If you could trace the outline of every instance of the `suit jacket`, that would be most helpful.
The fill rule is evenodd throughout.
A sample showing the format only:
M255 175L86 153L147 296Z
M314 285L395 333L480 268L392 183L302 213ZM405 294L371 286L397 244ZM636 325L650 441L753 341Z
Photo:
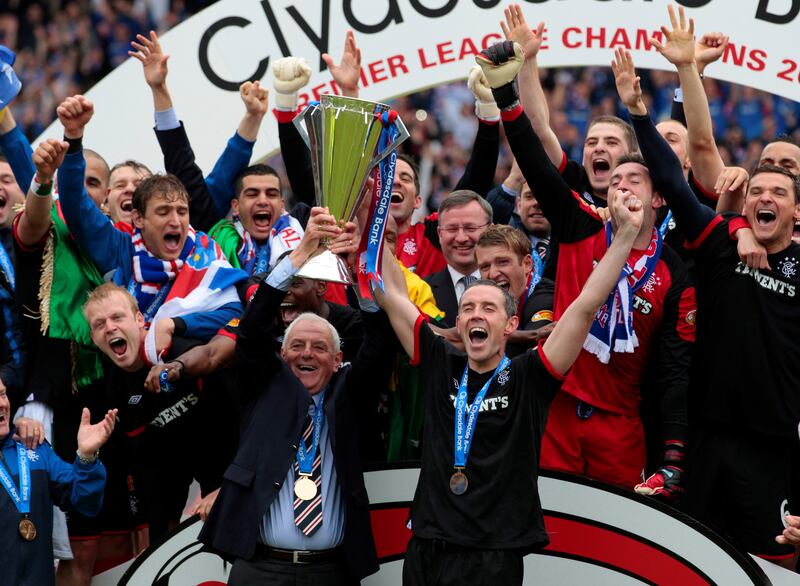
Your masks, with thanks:
M449 272L446 267L445 269L429 275L424 279L431 287L436 303L437 307L445 313L444 318L437 325L447 328L455 326L458 309L458 302L454 286Z
M285 293L262 282L248 307L240 324L236 350L237 386L243 411L239 449L233 461L224 473L221 491L199 537L201 541L227 559L253 557L263 516L277 496L295 457L311 396L275 352L272 325ZM392 329L384 313L362 315L367 338L354 364L343 366L331 379L324 404L345 515L344 547L346 559L352 575L357 580L378 570L377 558L372 536L366 491L359 454L358 423L371 409L374 416L372 389L381 387L374 382L390 373L395 354L385 352L379 333Z

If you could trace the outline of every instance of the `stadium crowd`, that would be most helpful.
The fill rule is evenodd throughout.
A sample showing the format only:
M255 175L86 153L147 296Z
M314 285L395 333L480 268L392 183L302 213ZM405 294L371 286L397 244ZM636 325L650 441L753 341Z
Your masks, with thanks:
M394 105L411 138L370 176L360 208L347 223L317 204L310 152L295 126L299 93L312 74L303 58L285 57L272 63L272 90L261 80L241 84L242 117L212 169L200 169L169 91L168 58L144 13L125 1L95 3L85 14L76 2L49 16L39 3L28 4L26 26L6 27L4 40L20 50L15 69L24 89L14 106L0 110L0 479L0 566L7 583L88 584L97 565L137 554L179 522L193 481L202 495L191 507L205 522L199 539L231 562L230 584L356 583L378 569L362 469L370 461L422 460L411 516L403 583L520 584L524 555L549 543L536 487L539 466L588 477L672 504L716 530L739 548L794 570L800 541L800 517L794 516L800 411L792 393L800 380L798 273L800 245L792 240L800 215L800 148L788 133L798 133L797 103L703 78L704 71L722 57L729 40L721 33L695 34L693 21L671 7L663 41L650 41L676 72L638 75L629 52L616 51L610 69L539 71L543 24L532 29L518 4L508 5L501 26L507 40L482 51L464 83L397 100ZM155 129L166 173L154 172L135 160L107 161L82 138L99 108L78 91L91 79L128 56L139 61L153 100ZM382 261L383 288L364 287L362 275L380 185L391 187ZM350 31L340 60L323 56L342 95L357 98L362 55ZM280 164L250 164L256 136L271 108L279 126ZM317 279L300 268L331 253L349 270L353 287ZM53 112L63 128L63 137L29 145Z

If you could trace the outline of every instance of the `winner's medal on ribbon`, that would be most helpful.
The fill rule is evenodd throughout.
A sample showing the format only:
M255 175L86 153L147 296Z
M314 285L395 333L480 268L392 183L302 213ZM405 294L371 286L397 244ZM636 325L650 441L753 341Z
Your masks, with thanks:
M468 410L467 407L467 386L469 365L466 365L459 387L455 406L454 445L455 472L450 477L449 486L452 493L457 496L461 496L467 491L469 483L466 474L462 471L465 467L474 434L479 411L489 387L494 379L499 373L510 365L510 359L504 355L491 377L478 392Z
M317 495L317 487L313 480L311 480L310 476L302 475L295 483L294 490L296 497L305 501L311 500Z
M26 541L32 541L36 538L37 532L35 525L29 517L30 509L30 472L27 451L22 444L16 443L20 486L19 491L14 484L10 472L0 463L0 482L17 508L22 517L18 524L18 531L21 538Z
M26 514L19 522L18 527L19 533L23 540L30 542L36 538L37 534L37 530L34 523L30 519Z
M309 451L306 450L305 439L301 434L296 455L296 463L299 476L295 481L294 486L294 492L298 499L305 501L314 499L318 492L316 483L312 479L313 467L320 441L321 433L324 422L324 412L323 408L325 391L322 391L319 403L315 411L313 419L312 445Z

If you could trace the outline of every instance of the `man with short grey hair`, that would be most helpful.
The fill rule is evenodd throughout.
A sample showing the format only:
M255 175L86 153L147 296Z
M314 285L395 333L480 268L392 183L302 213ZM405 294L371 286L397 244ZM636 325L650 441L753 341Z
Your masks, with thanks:
M492 222L492 209L489 203L474 191L464 190L456 190L440 204L438 215L439 219L438 234L444 256L447 262L446 268L425 278L431 287L438 307L445 312L445 316L440 322L443 327L454 327L461 296L469 285L480 278L475 252L476 245L481 235Z

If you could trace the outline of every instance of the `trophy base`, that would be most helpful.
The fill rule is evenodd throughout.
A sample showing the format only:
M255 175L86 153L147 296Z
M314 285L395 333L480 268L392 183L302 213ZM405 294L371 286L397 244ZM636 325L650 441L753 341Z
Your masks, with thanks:
M348 285L352 284L346 265L343 260L328 250L325 251L306 262L296 274L296 276L304 278Z

